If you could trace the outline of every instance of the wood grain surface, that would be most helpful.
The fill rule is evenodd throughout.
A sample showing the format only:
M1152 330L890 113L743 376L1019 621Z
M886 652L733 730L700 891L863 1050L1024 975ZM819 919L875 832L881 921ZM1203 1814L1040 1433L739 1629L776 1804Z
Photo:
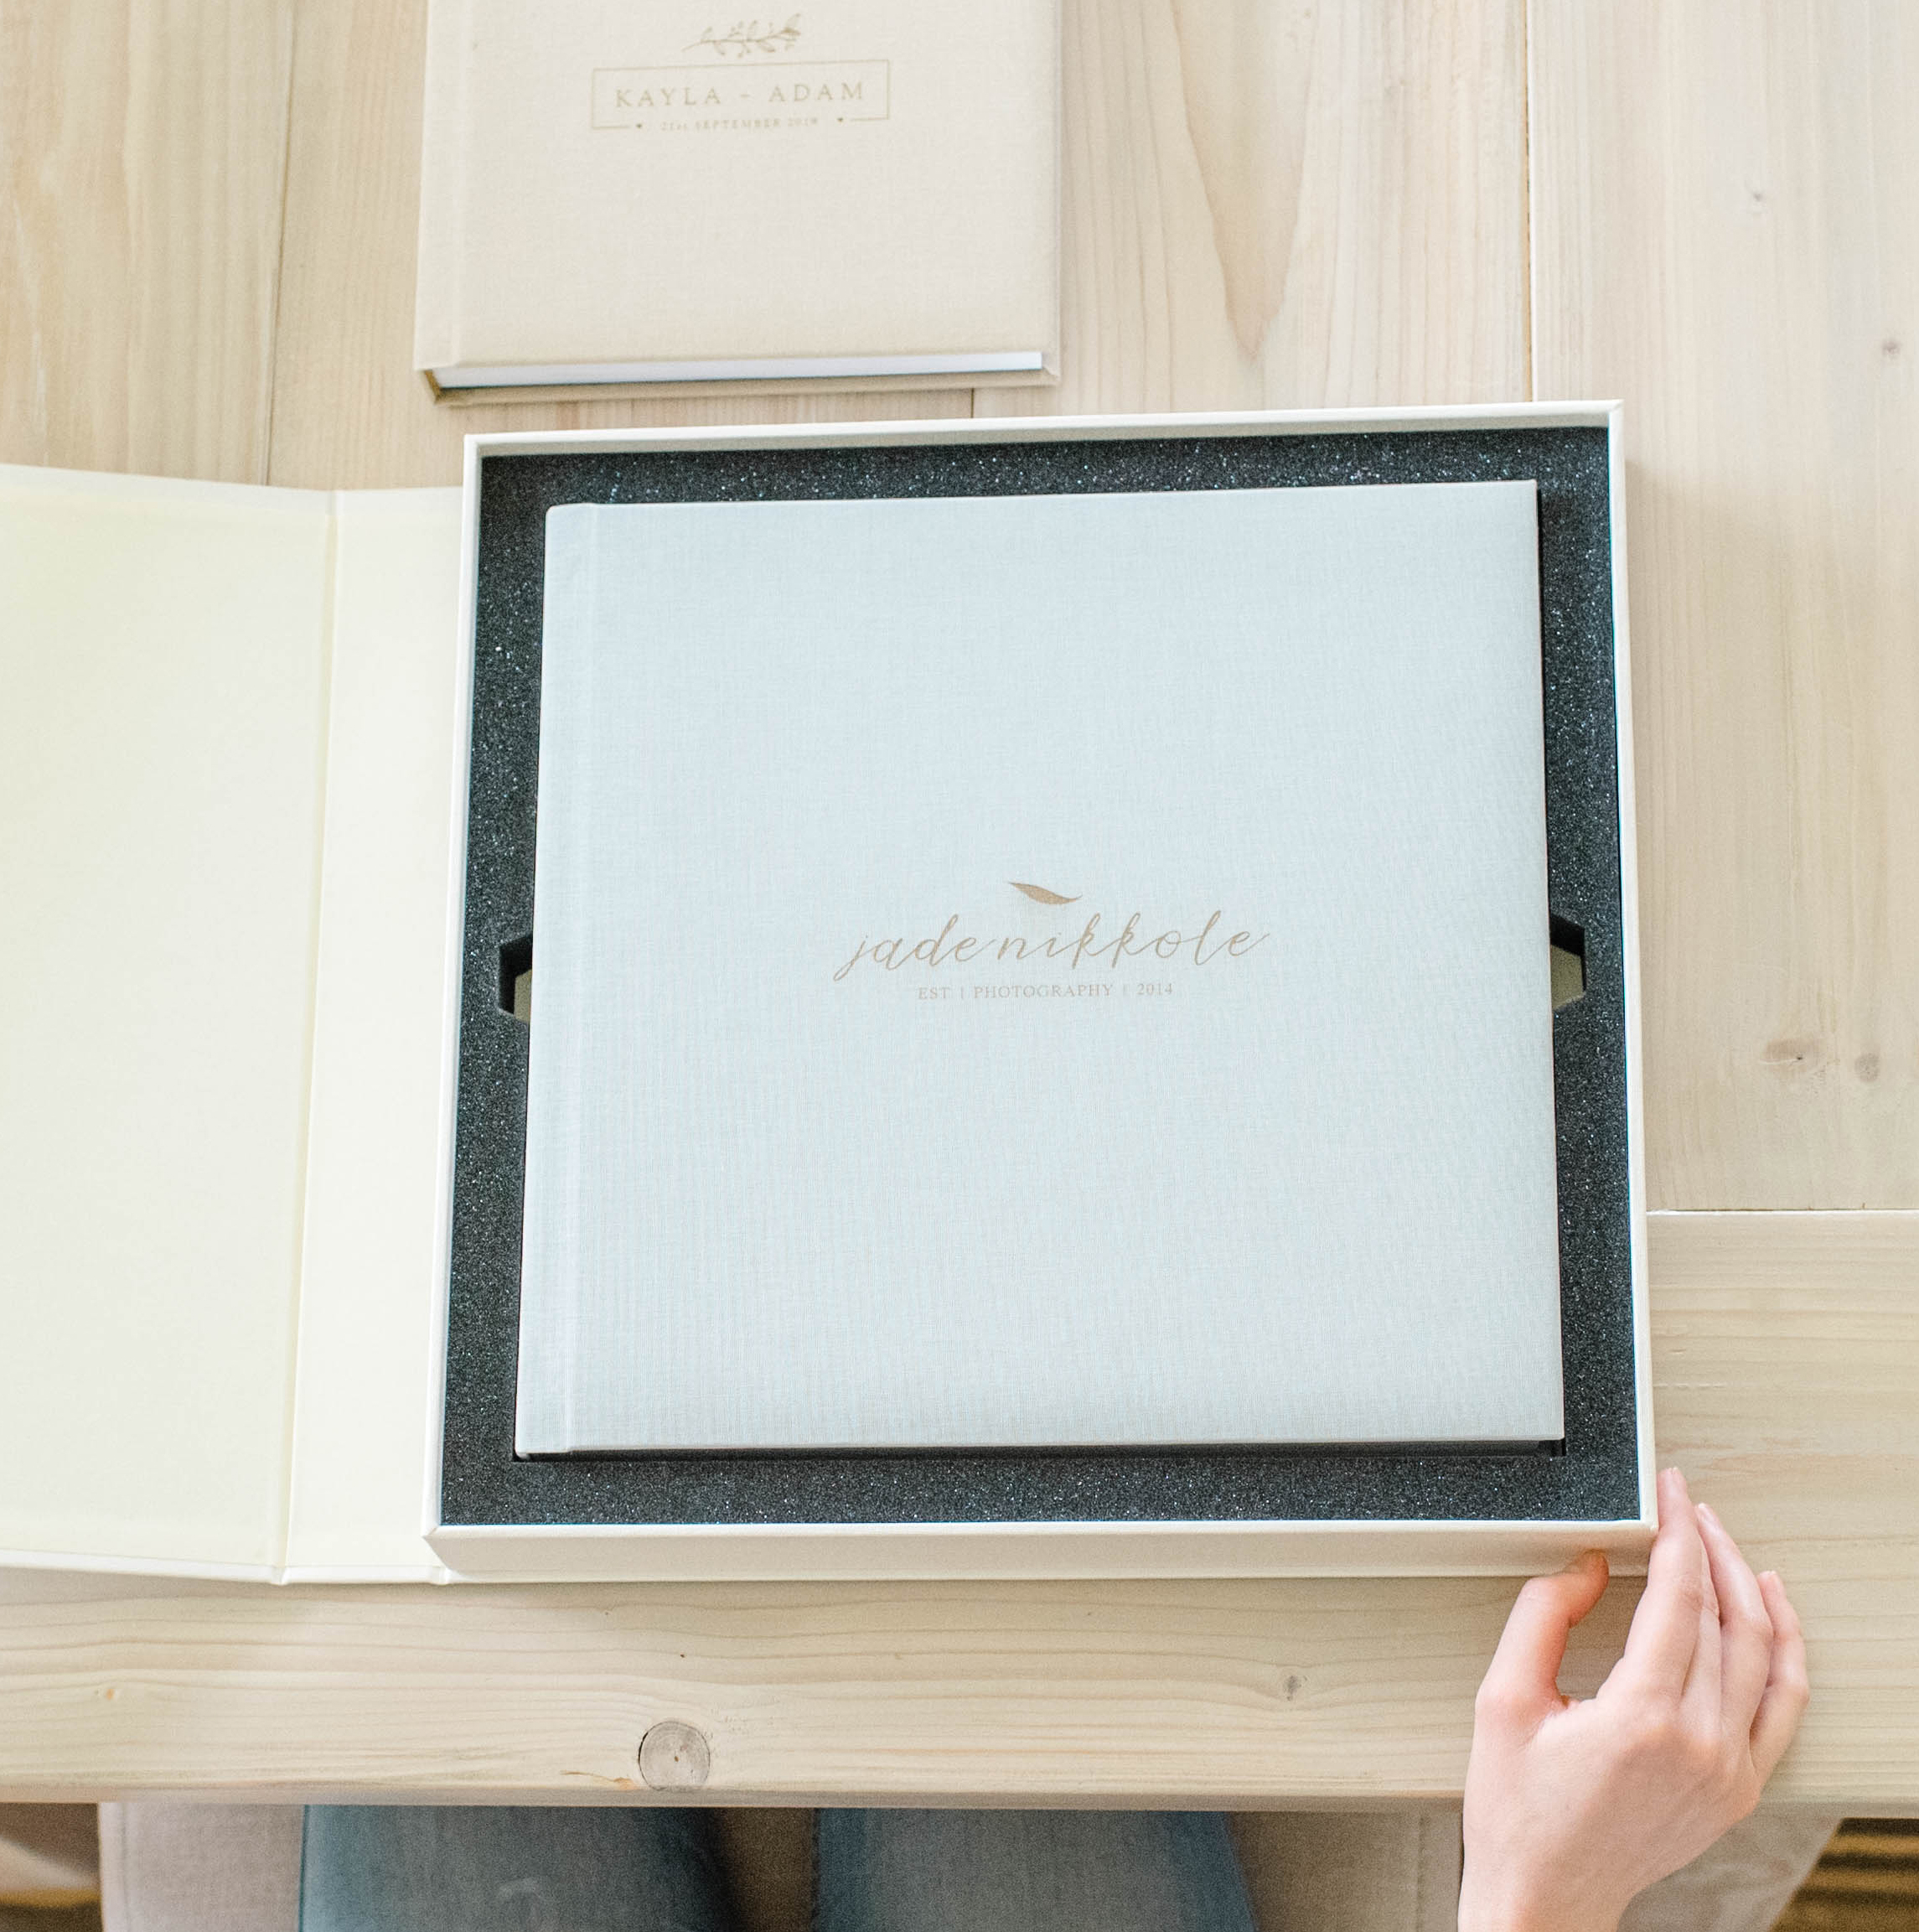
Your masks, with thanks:
M1627 402L1629 549L1642 861L1649 1198L1656 1207L1847 1208L1919 1205L1919 8L1886 3L1539 0L1533 10L1531 111L1536 384L1539 393L1622 396Z
M1919 315L1918 13L1899 0L1066 0L1063 381L1055 392L980 392L980 413L1624 396L1627 410L1651 1201L1665 1208L1908 1209L1919 1205ZM710 1799L800 1802L815 1796L1276 1805L1446 1801L1458 1792L1474 1686L1513 1592L1502 1582L287 1591L14 1575L0 1580L0 1784L29 1797L163 1791L634 1797L643 1731L674 1719L707 1738ZM437 408L409 365L424 0L0 0L0 459L322 486L453 482L469 429L740 419L738 400ZM1787 1572L1812 1629L1816 1703L1776 1795L1839 1810L1919 1810L1919 1215L1836 1212L1663 1219L1654 1236L1659 1436L1761 1558ZM968 394L767 398L761 419L964 412ZM1592 1677L1631 1610L1622 1585L1580 1636L1574 1676Z
M1296 0L1221 5L1211 0L1069 0L1065 10L1062 381L1057 389L980 398L980 411L1114 412L1511 401L1528 396L1523 16L1515 0L1378 0L1336 8Z
M544 1801L685 1799L685 1790L642 1782L639 1742L657 1723L691 1725L708 1744L702 1802L1188 1803L1226 1808L1447 1803L1461 1790L1474 1691L1515 1590L1511 1580L1392 1579L970 1584L274 1588L19 1574L0 1578L0 1797L71 1798L175 1791L294 1798L364 1790L473 1801L532 1790ZM1784 1572L1811 1630L1815 1703L1772 1796L1837 1811L1919 1810L1919 1456L1909 1399L1919 1372L1919 1215L1753 1215L1655 1219L1655 1362L1665 1448L1714 1499L1756 1560ZM1622 1581L1577 1638L1567 1687L1590 1689L1616 1654L1638 1588Z
M72 5L0 0L0 460L254 482L266 480L294 0L75 0Z

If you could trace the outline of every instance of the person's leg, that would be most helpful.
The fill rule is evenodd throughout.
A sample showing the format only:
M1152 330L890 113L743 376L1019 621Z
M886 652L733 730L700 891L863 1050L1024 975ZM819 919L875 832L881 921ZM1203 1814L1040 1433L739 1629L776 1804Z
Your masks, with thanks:
M102 1923L106 1932L297 1932L302 1810L297 1805L217 1805L141 1801L100 1806Z
M1767 1932L1808 1875L1840 1820L1828 1814L1765 1810L1735 1826L1691 1864L1644 1891L1628 1906L1622 1922L1622 1932Z
M1267 1813L1239 1815L1234 1821L1235 1840L1258 1922L1271 1927L1310 1927L1312 1932L1456 1932L1461 1868L1461 1813L1450 1812Z
M1254 1932L1224 1815L1217 1813L913 1810L825 1810L820 1815L817 1932Z
M307 1811L301 1890L301 1932L732 1932L732 1920L708 1815L697 1810L630 1808L315 1806Z

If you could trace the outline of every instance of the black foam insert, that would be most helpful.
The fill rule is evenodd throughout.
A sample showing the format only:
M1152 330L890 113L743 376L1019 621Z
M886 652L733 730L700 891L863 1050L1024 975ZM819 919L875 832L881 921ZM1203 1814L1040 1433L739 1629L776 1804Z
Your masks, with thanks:
M625 453L489 454L483 458L442 1500L447 1524L742 1524L1247 1520L1614 1520L1637 1516L1638 1491L1608 450L1603 428L1564 427L1368 432ZM1513 479L1538 483L1549 895L1554 919L1582 935L1587 991L1554 1016L1565 1430L1563 1443L1527 1447L1227 1448L1047 1451L669 1454L516 1458L514 1434L529 1029L502 1008L503 952L532 930L546 512L557 505L1365 485Z

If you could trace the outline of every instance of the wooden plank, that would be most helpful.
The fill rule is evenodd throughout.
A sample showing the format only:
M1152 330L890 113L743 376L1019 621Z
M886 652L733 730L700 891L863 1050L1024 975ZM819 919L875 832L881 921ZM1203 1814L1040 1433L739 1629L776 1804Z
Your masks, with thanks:
M1694 6L1534 0L1530 40L1537 395L1624 396L1630 454L1628 494L1642 900L1649 1199L1664 1207L1906 1208L1919 1204L1919 11L1897 2L1724 0Z
M1759 1566L1777 1567L1787 1581L1808 1628L1814 1703L1775 1795L1836 1811L1919 1811L1919 1214L1773 1214L1653 1215L1655 1411L1663 1457L1679 1462Z
M702 1799L793 1803L877 1797L975 1803L1191 1801L1242 1809L1281 1795L1362 1802L1457 1788L1473 1684L1512 1592L1502 1582L1215 1583L572 1588L257 1591L14 1575L0 1601L0 1790L40 1798L170 1790L245 1790L286 1798L373 1789L425 1799L538 1791L540 1803L649 1797L635 1762L640 1738L653 1723L675 1718L703 1733L712 1759Z
M0 248L0 460L254 482L265 481L292 40L292 0L84 0L56 6L0 0L0 195L8 212Z
M458 483L463 438L485 431L742 422L826 421L967 416L973 407L970 390L457 407L435 403L412 365L412 334L427 0L298 0L287 196L287 245L274 357L274 412L270 481L309 487L382 487Z
M1400 1579L1094 1583L263 1588L18 1573L0 1580L0 1795L53 1799L181 1790L296 1797L370 1791L473 1799L533 1791L543 1800L841 1801L1196 1804L1238 1809L1457 1801L1477 1685L1514 1592L1511 1580ZM1919 1448L1910 1424L1919 1392L1919 1215L1657 1217L1653 1231L1658 1397L1665 1441L1759 1559L1785 1572L1812 1634L1815 1703L1772 1797L1834 1810L1919 1810ZM639 1779L639 1739L666 1719L698 1728L711 1748L705 1784L654 1792ZM1568 1686L1590 1689L1615 1655L1637 1592L1622 1582L1577 1638Z
M1291 0L1065 0L1063 380L1058 389L979 397L980 412L1080 412L1513 401L1528 395L1523 23L1521 0L1366 0L1332 8Z

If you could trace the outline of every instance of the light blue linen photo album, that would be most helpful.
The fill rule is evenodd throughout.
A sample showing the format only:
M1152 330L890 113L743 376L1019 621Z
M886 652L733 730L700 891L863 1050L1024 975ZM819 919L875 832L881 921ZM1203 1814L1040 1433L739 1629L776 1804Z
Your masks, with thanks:
M1541 1443L1563 1432L1535 485L1504 482L1174 493L563 506L548 512L517 1426L520 1453L1262 1443Z

